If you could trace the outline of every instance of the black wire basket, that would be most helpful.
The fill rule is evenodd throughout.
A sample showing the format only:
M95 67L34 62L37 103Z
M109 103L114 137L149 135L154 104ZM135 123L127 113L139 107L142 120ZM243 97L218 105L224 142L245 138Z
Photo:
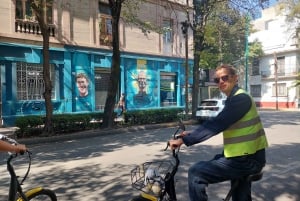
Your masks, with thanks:
M168 174L172 172L174 165L171 161L155 161L153 162L146 162L140 165L135 167L131 172L131 181L133 188L134 188L145 193L150 194L154 196L160 196L160 194L164 191L165 187L164 183L166 180ZM149 178L149 174L150 172L150 177L152 178Z

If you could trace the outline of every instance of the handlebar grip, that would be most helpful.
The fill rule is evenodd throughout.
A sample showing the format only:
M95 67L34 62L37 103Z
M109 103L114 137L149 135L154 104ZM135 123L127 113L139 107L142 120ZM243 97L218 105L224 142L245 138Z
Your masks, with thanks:
M177 139L183 138L183 136L179 134L180 135L177 135L176 134L175 139Z

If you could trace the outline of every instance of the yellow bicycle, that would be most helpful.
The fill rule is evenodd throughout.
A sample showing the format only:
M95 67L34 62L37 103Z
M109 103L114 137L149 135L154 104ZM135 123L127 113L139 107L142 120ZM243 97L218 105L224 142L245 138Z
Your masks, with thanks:
M19 154L10 154L7 161L7 169L11 177L10 182L9 194L8 201L36 201L40 200L47 201L57 201L57 198L55 192L51 190L40 187L37 187L29 190L25 192L23 192L22 185L23 183L26 179L29 173L31 165L31 152L27 151L25 154L28 158L28 167L26 172L22 180L20 181L19 182L19 178L16 174L14 168L12 164L12 160L21 155Z

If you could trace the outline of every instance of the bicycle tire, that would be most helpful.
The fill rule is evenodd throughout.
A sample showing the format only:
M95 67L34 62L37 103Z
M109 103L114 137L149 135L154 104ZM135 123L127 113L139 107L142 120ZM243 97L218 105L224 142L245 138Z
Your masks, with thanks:
M29 195L28 196L28 200L33 201L42 201L40 200L47 201L57 201L57 197L54 191L47 189L42 189L39 191L37 191Z

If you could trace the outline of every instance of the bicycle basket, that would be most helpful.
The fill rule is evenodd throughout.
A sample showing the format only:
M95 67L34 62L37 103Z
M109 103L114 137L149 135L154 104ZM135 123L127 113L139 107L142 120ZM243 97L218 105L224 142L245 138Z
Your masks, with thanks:
M174 166L174 164L170 161L156 161L152 162L146 162L140 165L135 167L131 172L131 180L132 186L136 189L155 196L158 196L164 191L166 175L171 172Z

